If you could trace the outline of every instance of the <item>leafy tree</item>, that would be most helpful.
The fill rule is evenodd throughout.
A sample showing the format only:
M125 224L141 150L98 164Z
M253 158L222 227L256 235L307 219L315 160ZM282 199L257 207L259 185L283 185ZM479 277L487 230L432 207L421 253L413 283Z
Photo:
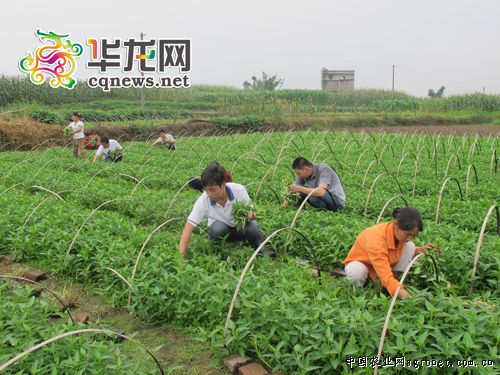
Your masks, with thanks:
M243 84L244 89L250 90L261 91L271 91L282 86L284 80L279 78L275 75L270 76L264 72L262 72L262 79L258 79L256 76L252 76L252 82L245 81Z
M429 89L428 92L428 96L432 98L439 98L444 96L445 86L441 86L436 93L433 89Z

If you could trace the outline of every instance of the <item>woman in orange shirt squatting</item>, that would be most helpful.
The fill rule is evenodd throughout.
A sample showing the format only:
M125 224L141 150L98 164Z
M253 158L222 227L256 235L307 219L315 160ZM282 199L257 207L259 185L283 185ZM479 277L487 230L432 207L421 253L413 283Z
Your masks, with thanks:
M423 230L423 224L419 211L414 208L395 208L392 214L394 221L378 224L363 230L358 236L347 257L344 261L347 279L358 287L363 287L368 277L372 280L380 278L382 284L393 297L400 282L396 278L395 273L399 274L404 271L416 253L425 252L435 247L434 243L422 247L416 246L412 240ZM397 298L402 299L409 297L409 293L401 286Z

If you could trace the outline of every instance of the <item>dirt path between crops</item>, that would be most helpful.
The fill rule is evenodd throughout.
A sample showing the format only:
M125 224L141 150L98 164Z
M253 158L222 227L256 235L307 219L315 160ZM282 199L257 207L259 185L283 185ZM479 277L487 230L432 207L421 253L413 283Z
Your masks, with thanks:
M166 374L219 375L228 375L229 373L223 366L221 354L211 347L207 343L177 329L169 328L163 325L149 325L134 318L124 308L115 308L106 303L104 298L89 291L83 286L69 281L61 281L47 274L47 279L38 282L50 289L58 295L66 305L71 306L70 313L75 319L88 315L90 323L96 322L98 327L124 334L133 337L151 350L162 345L159 350L154 352ZM25 264L14 263L9 257L0 258L0 275L23 276L31 267Z
M25 151L38 149L44 147L62 146L69 143L63 136L63 126L43 124L25 116L24 118L16 118L10 121L0 121L0 151L19 150ZM85 132L87 135L94 134L105 134L111 138L125 141L150 139L158 134L160 128L173 133L175 137L186 136L211 136L226 133L209 121L191 120L185 123L144 127L117 125L88 127ZM446 134L456 133L458 135L466 134L470 135L479 134L483 136L495 135L500 137L500 125L486 124L474 125L416 125L373 127L361 127L323 126L315 129L320 130L341 131L345 129L351 131L358 132L362 131L375 132L405 133ZM298 125L291 124L288 126L267 124L260 130L265 131L286 131L293 127L297 131L306 130L310 127L304 124ZM243 127L239 127L233 130L239 133L246 133L250 129Z

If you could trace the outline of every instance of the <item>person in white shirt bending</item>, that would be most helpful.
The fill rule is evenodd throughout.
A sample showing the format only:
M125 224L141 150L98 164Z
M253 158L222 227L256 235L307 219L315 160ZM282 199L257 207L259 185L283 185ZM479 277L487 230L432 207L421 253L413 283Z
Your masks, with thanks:
M172 150L176 150L176 142L174 138L170 133L166 133L165 130L160 130L160 135L155 141L152 145L153 146L165 146L167 149Z
M244 240L248 241L255 250L260 246L263 233L256 221L256 213L250 210L247 214L247 221L242 231L238 230L234 221L232 210L234 203L242 201L250 204L250 198L244 186L239 184L226 182L224 168L217 163L212 163L202 172L201 180L204 190L203 194L198 198L188 218L182 233L179 243L179 249L183 257L186 256L189 243L194 229L206 218L208 218L208 231L209 239L213 241L221 239L227 236L227 241L239 241ZM265 249L261 249L259 255L263 255Z
M84 134L84 125L81 120L81 117L79 113L76 112L72 114L71 119L72 122L68 125L71 129L70 135L72 136L73 152L74 158L78 158L79 154L81 155L82 159L86 159L86 156L83 144L85 135Z
M95 163L100 155L101 155L105 162L118 162L122 160L123 156L122 150L123 150L122 146L115 140L109 138L104 136L100 138L100 145L96 152L94 156L93 162Z

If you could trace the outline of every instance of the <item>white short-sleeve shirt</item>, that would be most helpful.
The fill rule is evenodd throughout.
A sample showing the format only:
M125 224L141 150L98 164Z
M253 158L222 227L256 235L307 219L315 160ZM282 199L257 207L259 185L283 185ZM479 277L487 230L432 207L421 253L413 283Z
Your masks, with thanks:
M157 143L161 144L168 143L170 144L175 143L175 139L174 138L171 134L167 133L164 138L160 136L156 141Z
M225 206L223 207L215 201L210 200L205 192L197 199L187 220L193 225L196 226L200 224L205 218L208 218L208 227L215 221L220 221L232 227L236 226L232 213L232 207L235 202L242 201L250 203L250 198L244 186L236 183L226 183L226 187L228 195L228 200Z
M109 142L109 147L105 148L102 144L100 145L97 151L97 155L103 156L103 158L106 158L111 151L113 151L118 148L120 149L122 148L120 144L115 140L110 139Z
M76 133L75 132L72 136L74 140L81 139L82 139L85 137L84 132L84 124L80 121L76 122L71 122L69 125L70 128L71 126L72 131L75 131L80 128L81 130Z

